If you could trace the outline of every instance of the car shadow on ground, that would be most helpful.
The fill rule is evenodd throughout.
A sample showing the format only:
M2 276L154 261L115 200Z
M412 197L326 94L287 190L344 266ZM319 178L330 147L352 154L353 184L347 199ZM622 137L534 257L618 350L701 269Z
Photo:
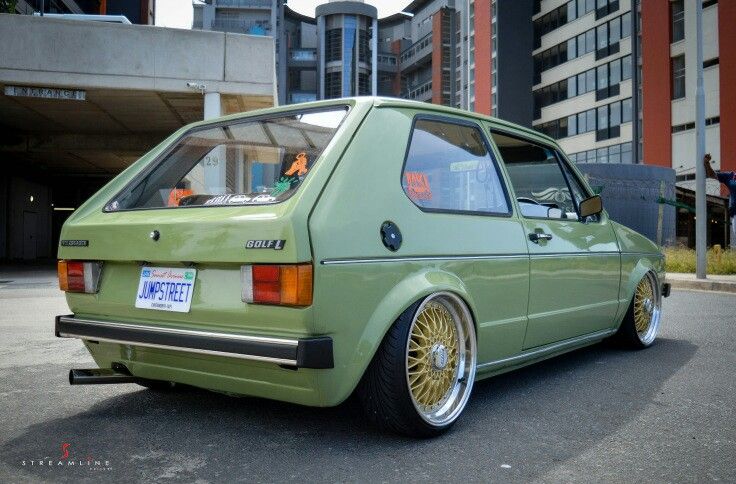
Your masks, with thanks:
M311 408L252 398L238 398L190 388L166 394L132 386L120 386L121 393L101 399L100 386L63 388L60 381L35 381L38 393L47 385L61 390L61 405L69 405L64 395L74 392L68 399L84 409L72 416L31 425L24 434L0 446L0 460L24 478L59 481L134 480L221 481L347 481L416 480L450 481L531 480L598 444L633 419L649 405L655 404L665 382L692 358L698 347L685 340L661 339L647 351L627 351L608 344L595 345L523 369L477 382L466 412L451 432L437 439L417 440L377 432L366 422L353 398L337 408ZM60 442L70 442L71 458L108 460L110 469L22 465L22 461L47 457L58 459Z

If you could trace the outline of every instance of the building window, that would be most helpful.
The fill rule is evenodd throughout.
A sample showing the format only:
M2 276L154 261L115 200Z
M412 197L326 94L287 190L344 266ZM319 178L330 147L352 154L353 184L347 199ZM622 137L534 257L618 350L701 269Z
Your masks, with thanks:
M358 73L358 95L371 95L371 90L369 82L369 75L366 73Z
M706 69L710 67L712 67L716 65L719 65L719 57L717 57L703 62L703 68Z
M671 34L671 42L677 42L685 39L684 5L684 0L675 0L670 3L670 8L672 25Z
M341 97L342 90L341 81L341 76L339 71L337 72L330 72L326 73L325 78L325 98L329 99L332 98L337 98Z
M596 52L596 60L619 53L619 41L631 35L631 16L630 12L598 25L598 27L589 30L537 54L534 57L534 84L541 81L541 72L555 67L563 63L591 52Z
M632 142L627 142L597 149L598 150L592 150L569 154L568 158L576 163L597 163L628 164L632 164Z
M555 139L559 139L589 132L596 132L596 141L620 137L620 125L631 121L631 97L622 101L618 101L569 116L533 126L535 129Z
M338 61L342 59L342 51L341 47L342 41L342 29L331 29L326 31L325 36L325 54L327 62L334 61Z
M674 100L683 98L686 96L685 87L685 55L681 55L676 57L672 58L671 64L672 76L672 99Z
M369 42L368 32L364 29L360 29L358 35L359 62L370 63L371 52Z
M558 102L591 92L596 91L596 101L620 95L620 82L631 78L631 56L629 55L601 65L597 68L582 72L577 75L534 91L534 119L539 119L543 108Z

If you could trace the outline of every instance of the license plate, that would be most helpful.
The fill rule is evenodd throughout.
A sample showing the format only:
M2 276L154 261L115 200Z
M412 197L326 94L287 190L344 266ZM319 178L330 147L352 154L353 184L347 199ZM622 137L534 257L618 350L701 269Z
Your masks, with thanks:
M186 268L143 267L141 271L138 289L136 295L135 308L180 312L189 312L191 304L196 276L196 269Z

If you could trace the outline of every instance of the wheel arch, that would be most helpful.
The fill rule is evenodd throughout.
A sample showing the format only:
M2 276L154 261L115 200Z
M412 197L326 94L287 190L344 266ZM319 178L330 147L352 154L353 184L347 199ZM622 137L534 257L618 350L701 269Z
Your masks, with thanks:
M351 384L342 397L347 398L356 388L390 328L403 313L430 295L439 292L448 292L457 296L467 307L476 335L476 345L478 332L477 321L475 314L473 298L459 277L449 272L431 268L427 268L410 274L392 288L376 307L364 327L358 341L358 345L349 364L353 369L352 373L359 377L351 379Z
M621 303L618 313L616 329L620 328L627 311L633 300L637 286L647 273L652 273L656 284L656 290L658 297L661 297L661 291L664 280L663 259L660 254L642 255L633 256L622 253L622 258L630 258L634 260L622 260L622 267L630 267L628 274L622 273L620 296Z

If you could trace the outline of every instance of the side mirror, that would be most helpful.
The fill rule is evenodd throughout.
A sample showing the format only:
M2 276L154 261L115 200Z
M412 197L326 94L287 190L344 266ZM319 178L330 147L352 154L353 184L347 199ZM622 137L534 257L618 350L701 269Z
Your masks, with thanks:
M590 216L596 215L602 212L603 209L601 196L595 195L584 200L579 204L580 218L584 219Z

